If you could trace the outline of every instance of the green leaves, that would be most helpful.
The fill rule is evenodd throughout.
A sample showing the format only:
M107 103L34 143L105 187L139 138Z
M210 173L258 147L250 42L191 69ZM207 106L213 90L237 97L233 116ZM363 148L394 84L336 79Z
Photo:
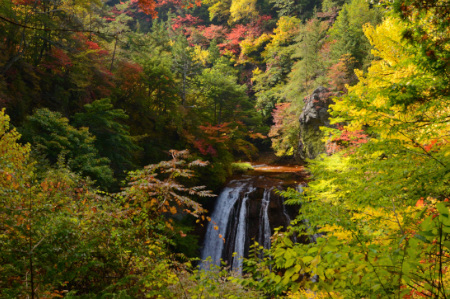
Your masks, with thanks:
M90 132L95 138L94 144L99 153L103 157L108 158L115 173L118 177L123 179L125 171L132 169L134 165L133 160L133 156L140 148L136 145L134 140L129 131L129 127L122 122L129 118L123 109L114 109L110 99L101 99L85 105L85 112L75 114L73 123L79 127L88 127Z
M450 277L446 270L449 263L450 212L447 198L450 193L448 168L450 164L449 143L445 136L449 131L442 126L442 117L449 118L449 110L441 105L449 99L444 93L432 97L433 84L440 85L439 80L429 80L434 74L415 64L409 46L401 38L400 33L404 25L394 18L388 18L379 27L366 26L365 33L376 49L374 53L381 59L372 62L367 73L357 72L360 82L349 88L349 95L337 99L333 109L334 122L346 121L346 129L354 132L363 129L368 132L367 141L353 148L342 149L330 156L324 155L308 163L312 179L301 195L285 192L291 198L288 202L301 204L301 212L292 231L305 231L311 234L318 229L323 235L312 244L286 244L283 237L276 238L268 255L274 260L266 259L260 262L267 267L276 266L276 272L282 278L271 277L273 286L266 291L276 294L292 291L295 283L291 280L298 271L304 275L319 275L319 281L314 284L303 279L301 287L317 289L321 292L335 292L345 298L380 296L384 297L411 296L419 293L437 297L449 296L448 285ZM332 138L348 138L339 132L328 130ZM346 14L342 14L341 21L334 24L342 25ZM301 264L301 270L294 267Z
M113 181L113 175L109 165L110 160L100 157L94 143L95 138L90 134L87 128L76 129L69 124L69 120L57 112L53 112L45 108L43 109L38 109L33 115L29 117L23 128L23 136L24 140L32 143L40 154L52 164L55 164L62 159L63 163L67 163L72 171L79 172L86 176L90 176L94 180L101 186L105 188L109 187Z

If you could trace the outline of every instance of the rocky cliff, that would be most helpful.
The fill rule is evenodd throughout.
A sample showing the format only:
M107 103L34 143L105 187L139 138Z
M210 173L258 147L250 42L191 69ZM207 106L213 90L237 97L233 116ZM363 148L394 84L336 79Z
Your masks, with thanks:
M325 152L325 143L321 140L324 136L322 131L320 131L319 127L324 126L331 127L329 120L330 115L328 111L329 105L333 103L332 98L335 94L324 87L319 87L314 90L312 94L304 99L305 105L299 118L300 126L300 134L298 150L298 155L300 159L313 159L321 153Z

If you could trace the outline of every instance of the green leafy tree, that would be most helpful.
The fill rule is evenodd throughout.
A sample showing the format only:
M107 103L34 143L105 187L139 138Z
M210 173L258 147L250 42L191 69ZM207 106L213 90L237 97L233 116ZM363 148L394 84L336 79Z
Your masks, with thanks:
M175 40L172 47L173 61L173 70L175 74L179 77L180 83L179 93L181 98L181 105L186 105L188 93L190 87L192 82L192 78L199 72L200 68L199 63L195 62L193 58L193 48L189 47L187 39L184 35L178 35Z
M117 176L124 176L124 171L134 168L133 157L139 149L129 132L129 128L122 122L128 119L128 115L121 109L114 109L110 99L101 99L93 102L84 106L85 112L74 115L74 124L79 127L88 127L90 132L95 138L94 144L100 155L101 156L107 158L111 161L111 166Z
M281 0L270 0L269 2L273 4L274 7L277 11L278 16L293 16L298 17L303 20L305 20L312 15L314 8L317 4L313 1L309 0L287 0L289 1Z
M300 20L294 17L287 17L283 16L277 21L277 25L271 38L270 42L266 45L265 50L262 54L265 65L265 69L256 68L253 72L252 82L253 84L253 89L256 93L256 107L265 118L269 121L271 111L275 108L275 104L284 101L283 88L288 80L288 75L291 71L293 63L291 57L294 50L292 46L295 42L295 37L299 34Z
M320 52L325 43L329 24L326 22L321 22L319 19L315 18L310 20L301 28L300 33L296 39L297 42L294 46L294 52L291 57L298 61L293 65L291 73L289 75L289 82L286 86L286 93L288 98L297 101L309 91L321 83L320 77L324 74L327 66L325 62L321 59Z
M36 110L34 114L28 117L26 122L23 127L23 139L30 142L35 148L38 154L41 155L52 164L55 164L59 159L63 158L71 170L75 172L79 172L86 176L90 176L94 181L95 179L100 186L109 187L113 181L113 174L109 164L109 159L100 157L98 151L95 147L95 138L89 133L88 128L77 129L71 126L68 119L63 117L60 113L51 111L45 108Z
M357 67L367 66L371 59L370 54L371 46L363 31L363 25L368 24L377 25L381 20L381 11L377 8L371 8L368 2L361 0L352 0L350 3L344 4L335 22L330 30L330 37L335 41L332 47L332 55L337 62L343 55L351 55L358 63Z
M214 39L210 42L209 49L208 47L209 54L208 59L211 64L215 64L215 63L220 57L220 50L217 43L216 39Z
M225 58L222 61L218 62L211 68L203 70L202 74L197 76L196 78L200 93L201 98L196 101L197 105L203 110L208 111L208 117L203 119L214 124L219 124L234 120L241 120L245 117L245 113L252 107L245 92L246 88L244 85L238 85L237 78L235 71L227 64Z

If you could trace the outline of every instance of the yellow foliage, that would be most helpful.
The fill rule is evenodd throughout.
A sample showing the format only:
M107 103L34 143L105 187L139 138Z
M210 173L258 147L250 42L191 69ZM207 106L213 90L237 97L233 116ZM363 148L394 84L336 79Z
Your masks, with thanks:
M273 38L270 43L266 47L263 56L267 56L271 49L278 47L292 40L296 36L299 31L301 21L295 17L283 16L277 21L277 26L274 30L274 34L270 36Z
M229 18L230 12L231 0L204 0L203 3L209 6L208 10L210 15L210 20L216 19L221 20L226 20Z
M244 20L251 20L255 19L258 15L258 13L256 9L256 0L232 0L230 10L230 23L235 23Z
M200 63L204 66L208 63L209 57L209 51L207 50L203 50L201 46L199 45L195 45L194 50L194 56L192 57L194 61Z
M240 57L240 61L244 62L244 63L249 60L248 56L252 54L257 54L255 55L259 56L257 52L261 46L272 38L267 34L265 33L255 39L254 37L250 37L244 40L240 43L241 52ZM257 62L252 59L251 62Z
M317 291L305 290L303 289L293 293L289 292L287 295L287 298L294 299L323 299L333 297L331 298L339 299L344 298L338 294L334 292L329 293L327 292L321 291Z
M381 59L374 60L366 73L357 70L355 72L359 79L359 83L351 87L347 86L350 96L337 99L333 109L349 116L352 120L347 128L351 131L358 130L366 126L376 129L380 132L380 137L412 142L415 147L417 142L424 146L436 139L442 145L449 146L444 137L448 132L448 125L444 123L429 124L427 117L423 115L424 109L435 118L450 114L450 107L445 99L432 98L435 104L426 106L419 101L406 105L401 101L395 102L387 91L398 88L396 97L403 97L402 92L407 92L406 88L401 88L402 84L422 84L426 86L426 82L433 82L432 74L424 72L415 65L407 48L407 43L401 38L404 27L400 21L388 17L383 23L375 28L369 24L365 26L364 31L374 48L372 53ZM414 131L407 129L394 131L390 128L405 126L405 124L414 124ZM425 98L429 98L431 90L424 90L421 95ZM337 118L336 122L343 121Z
M16 190L31 174L31 169L28 161L30 150L30 144L22 145L17 142L21 136L15 129L10 129L9 123L10 117L5 114L5 110L3 108L0 112L0 190L0 194L5 191Z

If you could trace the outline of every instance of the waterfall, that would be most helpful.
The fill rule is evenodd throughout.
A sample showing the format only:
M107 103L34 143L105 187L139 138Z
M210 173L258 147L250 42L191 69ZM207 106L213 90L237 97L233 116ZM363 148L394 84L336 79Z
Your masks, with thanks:
M262 244L264 248L270 248L271 242L270 243L271 233L270 222L269 220L268 209L270 201L270 193L272 192L273 188L265 189L262 201L260 214L260 218L262 222L259 227L259 235L258 242L261 246Z
M236 270L241 273L242 265L242 259L244 256L245 245L247 232L247 202L249 198L249 194L253 192L256 189L251 186L245 194L240 206L239 213L239 217L237 223L237 227L235 239L234 244L234 249L235 255L233 256L232 269Z
M220 259L226 261L232 270L241 273L242 269L242 258L248 256L249 248L252 243L256 241L265 248L270 248L271 237L274 228L282 226L286 227L289 223L290 219L284 207L283 200L279 195L275 193L275 189L282 189L283 180L262 175L246 176L228 183L217 199L210 221L207 226L201 258L204 262L209 256L213 265L220 265ZM201 269L209 269L209 264L203 263Z
M225 241L222 240L226 235L226 231L230 214L242 190L248 183L248 181L242 181L235 187L227 187L222 191L217 200L215 208L211 216L211 221L208 223L207 230L205 237L206 242L201 255L202 260L204 260L208 257L211 257L211 263L215 265L220 265L220 258L221 260Z

